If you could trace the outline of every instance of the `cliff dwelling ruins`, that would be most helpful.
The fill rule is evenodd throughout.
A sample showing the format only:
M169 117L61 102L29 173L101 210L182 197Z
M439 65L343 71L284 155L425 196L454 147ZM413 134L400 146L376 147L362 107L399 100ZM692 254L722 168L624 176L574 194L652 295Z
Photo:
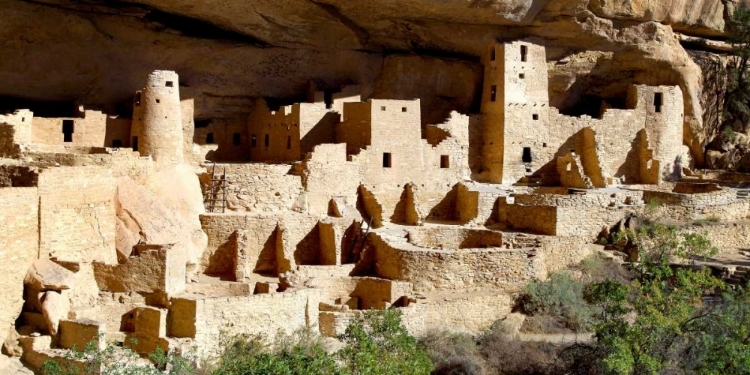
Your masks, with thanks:
M719 217L725 222L741 221L750 214L745 174L693 169L690 145L684 145L685 93L676 85L632 85L617 103L602 102L597 115L568 116L550 104L547 50L538 39L521 39L487 44L480 61L484 71L476 113L452 112L435 124L425 118L420 99L371 97L357 83L322 89L311 79L304 101L283 106L259 97L241 116L194 118L194 99L185 96L178 72L158 70L144 76L142 89L133 93L131 116L116 116L80 105L67 117L42 117L23 107L0 116L0 251L2 255L0 337L16 339L24 362L32 369L92 340L123 342L144 355L159 346L209 357L225 332L273 335L307 326L330 338L341 334L352 317L368 309L400 308L405 326L414 336L436 328L477 333L511 313L512 297L524 284L575 264L603 248L597 238L648 208L679 222ZM709 233L724 254L734 254L748 246L746 236L729 235L746 227L726 225Z

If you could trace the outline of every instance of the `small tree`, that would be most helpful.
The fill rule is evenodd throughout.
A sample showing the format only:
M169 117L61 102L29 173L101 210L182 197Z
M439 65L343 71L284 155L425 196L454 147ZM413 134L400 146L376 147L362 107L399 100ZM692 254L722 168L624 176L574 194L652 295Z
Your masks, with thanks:
M640 262L633 266L637 279L627 286L611 281L593 284L586 290L586 296L589 301L602 307L602 316L599 323L595 325L596 345L591 348L599 359L599 370L616 374L652 374L681 367L680 362L688 349L688 345L706 332L699 327L714 315L715 310L702 302L706 294L723 288L723 282L711 275L710 270L695 267L694 260L714 254L716 250L704 236L696 234L678 234L676 228L657 225L639 231L632 237L639 250ZM634 318L627 317L632 311ZM675 267L675 262L683 264Z

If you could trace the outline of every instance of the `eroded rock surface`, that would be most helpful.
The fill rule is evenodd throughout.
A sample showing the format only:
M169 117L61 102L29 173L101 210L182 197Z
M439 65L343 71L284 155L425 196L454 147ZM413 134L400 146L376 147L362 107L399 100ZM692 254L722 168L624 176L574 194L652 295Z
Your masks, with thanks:
M706 38L721 38L725 33L727 16L737 4L710 0L693 1L531 0L444 1L437 3L425 0L356 2L333 0L240 1L236 0L184 0L101 3L54 0L39 2L2 0L0 8L4 21L0 31L6 57L0 64L0 76L6 84L0 90L2 96L48 102L84 102L106 106L114 113L113 103L128 103L142 76L156 68L180 71L185 94L196 99L196 118L222 117L251 111L253 97L273 97L291 101L301 98L309 79L331 86L355 83L371 88L373 97L423 98L424 119L431 121L453 109L464 112L477 110L475 94L479 87L478 58L489 41L535 36L546 39L554 87L551 100L575 107L591 97L621 101L629 84L679 84L685 96L685 140L697 161L702 161L707 129L717 121L710 116L705 127L701 98L704 89L699 66L693 63L673 31ZM584 53L593 53L583 61L574 58ZM394 80L405 84L392 86Z

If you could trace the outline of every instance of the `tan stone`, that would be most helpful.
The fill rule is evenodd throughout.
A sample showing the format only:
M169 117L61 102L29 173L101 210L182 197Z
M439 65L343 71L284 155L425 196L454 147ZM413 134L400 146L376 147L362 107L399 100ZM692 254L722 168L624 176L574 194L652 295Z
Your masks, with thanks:
M66 295L56 291L49 291L44 294L41 300L42 313L47 326L48 331L53 335L57 335L60 321L67 318L70 310L70 302Z
M41 259L35 261L29 269L24 282L27 286L38 291L54 290L58 291L73 288L75 280L75 274L67 269L48 259Z
M59 322L59 330L60 334L58 340L58 345L63 348L70 349L74 349L81 351L88 348L90 343L94 343L94 349L103 350L105 346L104 335L104 325L103 323L87 319L66 320L64 319Z

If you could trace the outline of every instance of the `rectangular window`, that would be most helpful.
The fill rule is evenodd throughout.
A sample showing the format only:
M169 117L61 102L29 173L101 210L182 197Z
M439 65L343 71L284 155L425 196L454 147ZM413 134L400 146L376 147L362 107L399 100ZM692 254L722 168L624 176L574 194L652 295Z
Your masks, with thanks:
M118 139L112 141L112 147L115 148L121 148L122 146L122 141Z
M495 102L496 101L497 87L496 85L491 85L490 100L491 102Z
M160 103L160 99L155 99L155 101L157 104Z
M233 133L233 145L237 146L241 144L241 137L240 133Z
M253 148L257 147L257 138L255 134L253 134L251 138L251 147Z
M533 114L532 117L533 120L538 120L539 118L538 114Z
M654 103L655 111L656 113L660 113L662 109L663 101L663 94L661 93L655 93L654 96Z
M407 107L402 107L402 112L407 112Z
M215 143L214 138L214 134L212 133L207 133L206 138L206 144L213 144Z
M138 137L133 135L131 144L133 151L138 151Z
M527 61L527 57L528 51L527 46L521 46L520 49L521 56L521 60L522 62L526 62Z
M441 155L440 160L440 168L447 169L445 168L450 168L450 164L449 155Z
M530 163L532 162L532 158L531 149L530 147L525 147L523 148L522 161L525 163Z
M291 149L292 143L291 136L288 136L287 139L287 149L289 150Z
M134 102L135 106L140 106L141 104L141 91L137 91L135 97Z
M173 87L173 81L166 81L165 86L168 87Z
M391 168L392 164L392 162L391 153L383 153L383 168Z
M381 106L381 111L386 111L386 107L385 106Z
M269 147L270 143L270 136L269 134L265 134L265 142L264 140L265 147Z
M519 75L519 79L525 79L525 75L524 73L520 73Z
M72 120L63 120L62 127L62 132L64 135L64 142L72 142L73 140L74 126L74 121Z
M496 50L494 44L490 52L490 59L491 61L495 61L496 59Z

